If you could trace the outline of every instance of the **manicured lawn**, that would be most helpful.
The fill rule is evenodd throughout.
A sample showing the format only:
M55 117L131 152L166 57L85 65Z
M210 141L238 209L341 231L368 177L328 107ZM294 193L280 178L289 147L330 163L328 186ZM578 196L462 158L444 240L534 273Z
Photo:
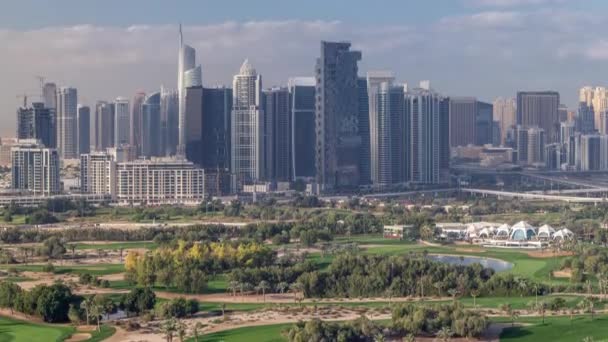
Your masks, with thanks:
M77 250L100 250L98 249L109 250L130 249L140 248L149 249L153 249L157 247L156 243L149 241L136 241L132 242L121 242L101 244L77 244L76 247Z
M16 320L4 317L0 317L0 342L21 342L44 341L62 341L71 335L74 331L73 327L66 326L35 324L23 321Z
M67 273L71 273L78 274L87 273L98 276L111 274L120 273L124 272L124 264L102 264L88 265L66 266L61 266L59 261L55 261L54 264L55 269L55 273L63 274ZM44 265L12 265L12 267L20 271L25 271L42 272ZM0 268L8 268L3 265Z
M284 329L290 327L292 324L282 324L278 325L274 325L255 327L240 328L216 333L205 335L203 337L200 341L211 342L250 342L254 341L277 342L281 342L288 341L280 334ZM187 342L195 342L194 337Z
M591 321L590 315L578 316L571 322L569 317L547 317L543 325L540 318L523 318L517 321L531 325L529 325L505 329L501 335L500 341L534 342L541 341L562 342L581 341L586 337L593 337L595 342L608 341L608 316L597 317Z
M92 332L92 337L84 342L99 342L104 340L108 338L113 335L116 331L117 330L113 327L106 325L102 325L100 330L98 333L96 330Z

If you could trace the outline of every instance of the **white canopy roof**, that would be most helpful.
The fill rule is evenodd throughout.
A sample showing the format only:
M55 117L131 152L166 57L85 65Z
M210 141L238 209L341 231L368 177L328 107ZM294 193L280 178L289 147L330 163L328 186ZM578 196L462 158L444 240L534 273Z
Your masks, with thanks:
M520 221L511 227L511 229L515 230L516 229L526 229L524 230L530 229L534 229L534 227L525 221Z

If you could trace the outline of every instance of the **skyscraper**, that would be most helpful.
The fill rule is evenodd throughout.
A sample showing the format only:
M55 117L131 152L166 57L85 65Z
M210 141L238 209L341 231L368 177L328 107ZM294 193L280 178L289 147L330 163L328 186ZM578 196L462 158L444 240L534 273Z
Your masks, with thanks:
M291 180L291 116L290 109L289 92L287 88L280 87L266 90L263 92L264 104L263 108L265 121L264 128L265 161L266 179L273 181L280 181L285 182Z
M119 97L114 102L114 146L118 148L118 146L130 144L130 111L129 100L125 98Z
M477 101L476 105L477 109L476 115L475 130L475 144L480 145L493 144L493 130L494 126L493 117L493 105L485 102Z
M184 44L183 38L182 28L180 24L179 33L179 45L178 68L178 86L179 110L178 121L179 141L177 151L179 155L185 156L187 140L186 112L185 103L186 88L189 86L202 86L202 81L201 68L195 66L196 62L196 53L195 49L188 45Z
M116 163L112 155L107 152L96 152L94 153L84 154L80 156L80 185L82 193L91 194L110 194L114 198L116 191Z
M475 144L476 140L476 131L477 105L477 99L470 97L450 97L449 121L450 119L450 130L449 134L451 147L466 146L470 144Z
M114 146L114 105L104 101L98 101L95 108L95 149L98 151L105 151L106 149Z
M579 94L579 107L578 116L576 121L577 125L577 129L581 132L586 134L594 132L596 126L595 122L594 97L594 92L593 88L588 86L580 89ZM599 121L598 124L599 127Z
M185 158L197 165L201 164L204 151L202 142L203 136L202 130L203 100L203 89L200 85L193 87L189 87L185 89L185 125L186 129L185 142Z
M383 188L389 186L393 183L392 154L392 131L391 90L394 79L392 73L388 72L377 71L367 73L367 80L369 111L370 145L370 167L372 183L375 187Z
M90 107L81 105L79 105L78 108L77 118L78 134L78 155L85 154L90 152L90 147L91 143L90 136Z
M159 157L163 155L163 151L161 149L161 139L158 138L161 136L161 119L160 115L161 109L161 96L160 92L156 92L151 94L145 99L141 105L142 121L142 130L141 134L142 138L141 143L141 155L147 157Z
M262 79L247 59L240 68L239 74L234 76L233 85L233 102L231 120L231 172L237 176L237 184L232 188L238 188L242 185L260 180L265 174L263 162L264 158L263 134L264 114L261 108L261 95Z
M559 93L552 91L537 91L533 92L517 92L517 124L526 128L533 127L538 127L544 130L547 143L552 143L558 140L557 134L559 129L559 116L558 111L560 104L560 97Z
M450 97L442 97L440 101L439 119L440 141L440 165L441 173L445 174L446 180L449 176L449 169L451 156L450 147L450 132L449 121ZM410 132L410 129L408 125L406 132ZM406 119L409 125L410 120L409 118Z
M340 188L353 188L358 186L360 182L361 139L358 122L359 112L358 62L362 57L361 52L350 50L351 44L347 42L331 42L321 41L321 56L317 60L316 73L316 122L317 130L316 139L317 143L316 152L317 182L320 186L322 191L329 191Z
M32 107L26 108L19 108L17 111L17 139L35 139L40 140L45 147L52 147L55 129L53 125L53 110L45 107L43 103L36 102L32 103Z
M359 183L362 185L367 185L371 184L371 175L370 128L369 105L369 97L367 83L367 77L359 77L357 81L358 103L358 131L361 138L361 146L359 150L359 161L358 163L359 167L360 179Z
M56 119L57 127L57 147L59 154L62 159L74 159L78 157L78 153L77 137L78 133L77 128L77 105L78 101L77 96L77 91L75 88L63 87L57 91L57 121Z
M138 156L141 154L141 147L143 143L143 132L144 134L142 119L142 105L147 95L143 92L138 92L134 97L131 107L130 124L130 135L129 143L135 150Z
M288 84L290 95L290 103L292 118L291 122L292 142L292 174L294 179L312 179L315 175L315 145L316 141L315 134L315 79L312 77L300 77L290 79Z
M203 88L202 134L203 146L201 167L207 170L219 169L224 171L230 169L230 131L231 127L230 122L233 98L232 89L223 87L217 87L215 88Z
M60 184L60 165L59 156L56 149L43 147L37 140L32 139L19 141L11 148L12 170L12 189L28 191L35 195L46 196L57 194L61 191Z
M169 90L162 88L161 91L161 134L160 138L161 142L161 150L165 156L172 156L176 154L177 150L177 146L179 143L179 99L178 92L174 90Z
M441 139L439 135L440 131L440 120L441 98L435 91L424 89L423 87L410 90L405 96L405 105L406 115L410 118L411 126L411 142L409 147L411 152L411 181L415 183L428 184L435 184L440 183L440 145Z
M43 97L42 101L45 108L49 108L50 112L52 131L49 133L50 137L50 141L48 147L57 148L57 88L55 83L45 83L43 86Z
M505 145L507 141L507 135L510 130L516 125L516 100L513 98L496 98L493 104L493 120L499 122L500 134L500 139L501 145Z

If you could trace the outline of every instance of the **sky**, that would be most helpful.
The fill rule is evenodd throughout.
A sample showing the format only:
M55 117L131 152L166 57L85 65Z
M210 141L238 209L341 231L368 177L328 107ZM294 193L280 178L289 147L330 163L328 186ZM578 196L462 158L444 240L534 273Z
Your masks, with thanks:
M14 136L17 106L23 101L16 96L27 93L34 102L40 92L37 75L60 85L78 87L80 103L92 106L98 100L110 100L120 96L132 97L138 91L155 92L161 87L176 88L177 78L178 22L184 24L184 40L197 50L197 62L202 65L204 86L229 85L244 59L248 58L263 78L264 87L286 85L289 77L313 75L315 59L319 54L321 40L348 40L364 54L359 68L361 76L370 70L392 70L398 82L416 84L421 80L431 80L432 87L443 94L451 96L475 96L490 103L495 97L514 97L517 90L558 90L564 103L573 109L577 106L578 89L584 85L608 86L608 0L256 0L1 0L0 8L0 136Z

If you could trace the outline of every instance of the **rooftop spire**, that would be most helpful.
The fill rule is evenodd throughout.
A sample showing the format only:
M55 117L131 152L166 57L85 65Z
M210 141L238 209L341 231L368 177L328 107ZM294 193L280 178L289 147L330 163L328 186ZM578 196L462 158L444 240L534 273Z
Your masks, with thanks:
M180 47L183 46L183 38L182 25L183 24L179 23L179 33Z

